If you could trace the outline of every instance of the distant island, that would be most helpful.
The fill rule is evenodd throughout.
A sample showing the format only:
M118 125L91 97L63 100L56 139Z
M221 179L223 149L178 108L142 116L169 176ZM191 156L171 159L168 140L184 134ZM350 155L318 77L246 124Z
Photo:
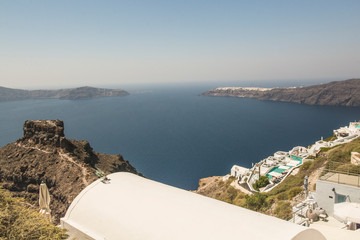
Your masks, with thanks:
M31 99L57 99L70 100L91 99L103 97L120 96L126 96L130 93L122 89L110 89L89 87L85 87L73 88L66 89L50 90L29 90L15 89L0 87L0 101L11 101Z
M348 79L350 80L336 81L328 83L304 87L278 88L264 88L242 87L223 87L210 90L203 93L200 95L209 96L223 96L234 97L255 98L261 100L277 101L298 103L302 104L317 105L349 106L360 106L360 79Z

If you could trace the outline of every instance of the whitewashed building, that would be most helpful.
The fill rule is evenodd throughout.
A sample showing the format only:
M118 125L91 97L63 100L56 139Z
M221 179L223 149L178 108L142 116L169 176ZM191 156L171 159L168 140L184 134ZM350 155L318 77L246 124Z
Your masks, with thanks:
M249 169L247 168L236 165L234 165L231 169L231 176L241 179L249 172Z
M342 127L333 131L335 136L339 138L344 138L354 136L359 136L360 134L360 122L351 122L350 121L349 126Z

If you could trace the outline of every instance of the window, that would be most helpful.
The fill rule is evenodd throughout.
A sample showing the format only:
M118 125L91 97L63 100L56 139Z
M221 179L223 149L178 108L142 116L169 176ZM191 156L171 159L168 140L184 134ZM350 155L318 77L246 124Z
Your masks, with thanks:
M335 193L335 203L339 203L346 202L346 195L339 194Z

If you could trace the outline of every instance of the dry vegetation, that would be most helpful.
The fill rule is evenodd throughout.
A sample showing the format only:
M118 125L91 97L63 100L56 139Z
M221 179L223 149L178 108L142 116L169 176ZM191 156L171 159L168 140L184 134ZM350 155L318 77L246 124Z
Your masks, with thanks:
M16 198L12 197L11 193L6 190L0 188L0 239L10 239L45 240L52 239L56 240L61 239L66 239L67 237L64 230L55 226L47 221L43 216L38 213L37 209L33 208L21 198Z

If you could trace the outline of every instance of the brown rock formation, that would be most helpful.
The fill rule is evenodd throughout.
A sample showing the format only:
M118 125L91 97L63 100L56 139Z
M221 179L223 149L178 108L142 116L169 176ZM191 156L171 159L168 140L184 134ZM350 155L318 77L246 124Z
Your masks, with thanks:
M66 210L75 197L88 185L99 177L94 173L96 169L100 169L106 174L119 171L125 171L137 174L136 169L132 166L120 155L111 155L94 152L90 145L87 141L78 141L65 138L64 133L64 125L62 121L58 120L38 120L36 121L26 121L24 125L24 137L18 140L14 143L9 144L0 149L0 185L13 192L16 196L20 196L29 200L34 206L38 206L38 197L39 185L43 180L47 185L51 195L51 210L56 222L65 214Z

